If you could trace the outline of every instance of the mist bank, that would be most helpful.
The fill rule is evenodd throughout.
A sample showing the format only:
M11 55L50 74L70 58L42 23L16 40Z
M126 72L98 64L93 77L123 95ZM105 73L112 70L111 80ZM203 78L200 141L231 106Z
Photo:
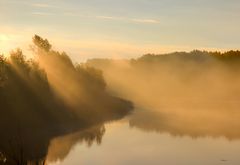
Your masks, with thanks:
M0 55L0 103L1 107L0 112L0 133L1 131L0 143L0 157L0 162L6 160L9 165L14 164L28 164L31 162L44 162L48 149L49 144L51 139L61 135L83 129L109 121L119 119L126 115L132 110L133 106L131 102L124 100L120 98L111 96L106 90L106 84L101 71L92 67L73 63L69 57L65 52L59 52L52 49L52 45L46 40L35 34L31 48L35 58L30 59L26 59L24 53L19 49L11 52L9 56Z
M179 52L167 54L156 55L152 54L148 54L136 59L126 60L96 59L88 60L86 65L94 67L102 70L108 86L108 90L117 96L128 99L134 102L136 109L130 119L130 126L149 131L153 131L161 133L168 133L174 136L189 136L194 138L210 136L213 137L225 137L229 139L240 139L240 133L239 129L240 125L239 119L240 115L239 106L240 108L240 80L239 76L240 72L240 51L230 51L222 53L218 52L195 51L190 52Z

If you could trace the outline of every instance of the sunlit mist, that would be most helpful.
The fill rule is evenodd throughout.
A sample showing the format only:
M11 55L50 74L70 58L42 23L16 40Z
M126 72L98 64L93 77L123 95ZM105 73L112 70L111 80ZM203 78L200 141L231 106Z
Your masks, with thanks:
M74 0L0 0L0 140L0 165L158 165L240 165L240 140L240 31L240 0Z

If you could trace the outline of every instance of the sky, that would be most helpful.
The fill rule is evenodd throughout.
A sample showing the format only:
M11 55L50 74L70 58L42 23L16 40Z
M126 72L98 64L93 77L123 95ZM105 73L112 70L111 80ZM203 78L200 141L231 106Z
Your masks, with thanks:
M135 58L147 53L154 53L158 54L177 51L190 51L195 49L204 50L215 50L224 51L232 49L238 49L240 41L240 0L0 0L0 53L7 53L11 50L18 47L22 48L26 54L30 56L29 46L33 35L36 34L48 39L52 44L54 49L67 52L71 58L78 62L91 58Z

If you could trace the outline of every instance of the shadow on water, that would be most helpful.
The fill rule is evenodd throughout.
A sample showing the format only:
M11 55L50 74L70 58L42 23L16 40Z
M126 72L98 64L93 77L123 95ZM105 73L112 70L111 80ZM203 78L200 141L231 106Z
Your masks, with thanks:
M1 164L14 165L25 165L44 164L47 156L47 161L53 162L64 159L68 154L73 146L77 143L83 142L90 146L95 142L100 145L103 136L105 132L105 129L103 125L99 126L97 125L87 129L66 135L63 137L48 137L50 136L35 134L37 135L31 135L31 137L27 137L24 135L19 135L15 137L7 137L8 141L4 141L1 137L1 146L0 144L1 150L0 158Z
M95 126L94 126L85 130L67 135L62 137L58 137L52 140L49 146L47 157L47 161L49 162L53 162L62 161L66 158L74 146L79 143L86 143L89 148L94 142L100 145L102 141L102 138L105 132L105 128L104 125L97 125Z

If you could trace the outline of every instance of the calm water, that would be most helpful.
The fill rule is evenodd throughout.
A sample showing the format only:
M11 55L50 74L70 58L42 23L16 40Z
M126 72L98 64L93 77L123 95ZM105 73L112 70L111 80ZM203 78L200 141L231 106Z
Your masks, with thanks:
M145 109L136 109L134 113L124 119L119 121L115 121L94 127L88 130L57 138L52 141L48 151L47 162L51 165L80 165L78 164L91 165L95 164L100 165L112 164L111 165L143 165L147 164L156 165L162 164L167 165L220 165L225 164L236 165L240 164L240 130L238 130L240 123L240 113L237 106L232 107L227 110L218 106L208 106L211 107L207 109L195 108L194 109L188 108L175 110L170 108L168 111L153 111Z

